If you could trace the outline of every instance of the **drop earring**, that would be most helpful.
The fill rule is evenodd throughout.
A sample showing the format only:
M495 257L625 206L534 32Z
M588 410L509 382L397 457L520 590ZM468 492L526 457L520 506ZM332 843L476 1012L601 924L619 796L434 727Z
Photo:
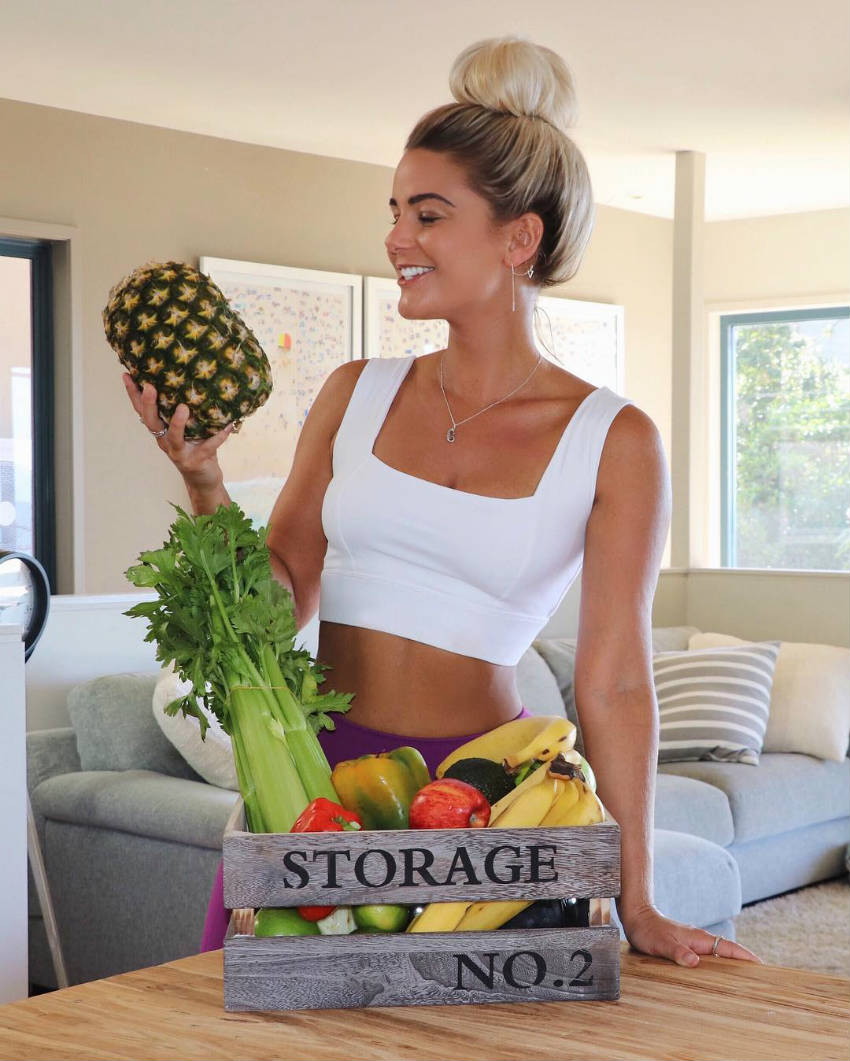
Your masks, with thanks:
M516 312L516 303L515 280L516 275L513 264L511 262L512 286L512 312ZM521 274L531 279L534 271L534 266L533 264L529 267L528 271Z

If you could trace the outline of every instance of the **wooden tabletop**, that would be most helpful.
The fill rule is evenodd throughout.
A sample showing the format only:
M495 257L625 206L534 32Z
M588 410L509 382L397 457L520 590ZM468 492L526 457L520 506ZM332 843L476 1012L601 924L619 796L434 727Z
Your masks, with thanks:
M222 952L213 952L0 1006L0 1056L6 1061L68 1059L200 1059L421 1059L671 1059L848 1059L850 980L801 971L707 957L693 970L634 953L623 943L620 1001L473 1005L289 1012L263 1014L227 1013L222 1008Z

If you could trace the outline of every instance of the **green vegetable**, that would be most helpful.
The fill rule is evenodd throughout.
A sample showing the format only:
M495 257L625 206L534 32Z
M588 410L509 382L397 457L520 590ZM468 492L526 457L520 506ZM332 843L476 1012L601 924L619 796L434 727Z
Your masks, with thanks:
M320 935L320 930L317 924L303 919L294 908L261 908L256 912L254 924L254 937L264 937L290 935Z
M325 667L315 662L306 650L294 650L296 627L291 594L272 575L265 529L256 530L238 506L232 503L209 515L191 516L175 505L178 515L162 548L140 554L140 562L125 573L136 587L156 590L157 599L136 604L125 614L148 619L147 641L157 642L157 659L174 663L179 676L193 685L189 693L166 706L166 713L197 716L203 737L208 724L197 704L198 697L232 738L235 763L249 829L254 832L287 832L310 801L318 797L338 801L330 779L331 770L315 733L321 728L334 728L328 711L347 711L351 694L318 694Z
M400 932L405 929L411 918L411 912L409 906L396 904L367 904L353 907L352 911L355 924L361 931L374 932Z

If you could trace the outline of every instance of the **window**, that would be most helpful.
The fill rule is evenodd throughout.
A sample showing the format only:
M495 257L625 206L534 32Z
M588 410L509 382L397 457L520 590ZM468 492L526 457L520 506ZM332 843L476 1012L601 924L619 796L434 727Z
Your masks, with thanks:
M55 583L55 519L54 510L52 298L51 245L44 241L0 238L0 549L33 553L45 569L53 587Z
M722 480L722 566L729 567L834 570L850 570L850 306L805 310L790 310L722 316L721 320Z

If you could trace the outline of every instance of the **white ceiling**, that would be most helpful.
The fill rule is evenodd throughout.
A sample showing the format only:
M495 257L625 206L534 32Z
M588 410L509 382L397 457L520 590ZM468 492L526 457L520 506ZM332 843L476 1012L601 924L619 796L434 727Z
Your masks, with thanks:
M850 199L850 144L848 140L850 8L845 0L649 0L586 0L317 0L0 0L0 97L288 149L395 166L407 133L421 113L449 99L447 77L452 59L465 45L483 37L514 33L554 48L570 63L578 87L580 114L574 137L588 159L598 203L665 217L673 216L675 151L692 150L706 153L706 216L711 220L848 206Z

